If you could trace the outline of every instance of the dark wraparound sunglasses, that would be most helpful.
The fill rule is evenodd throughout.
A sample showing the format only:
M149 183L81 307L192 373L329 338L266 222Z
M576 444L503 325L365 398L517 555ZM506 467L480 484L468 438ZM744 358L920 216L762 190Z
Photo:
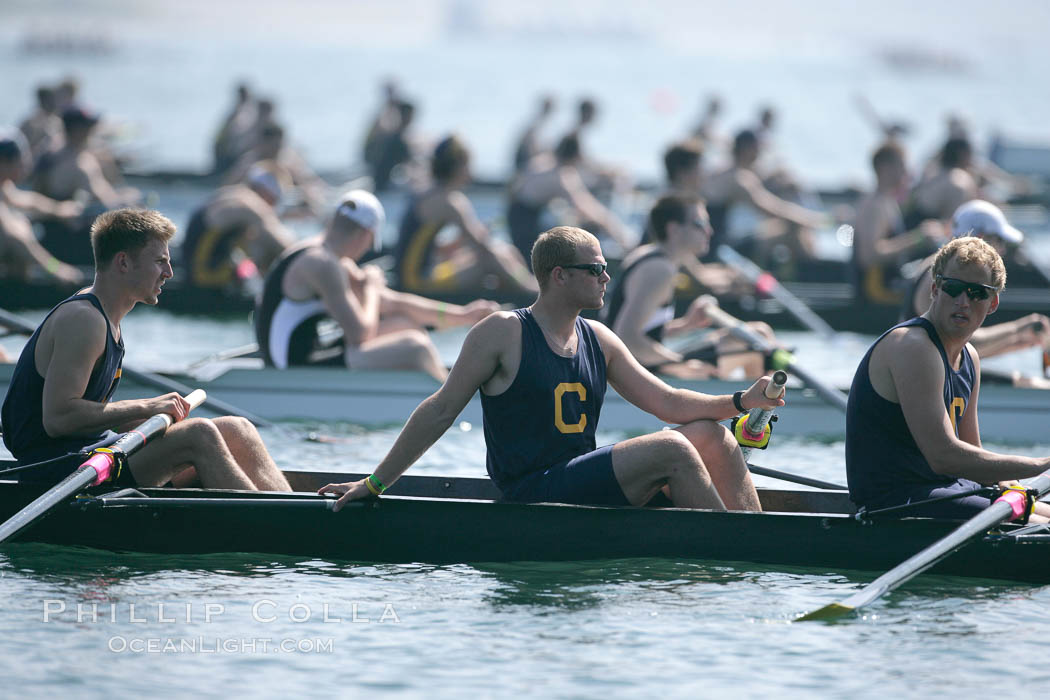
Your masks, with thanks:
M580 264L560 265L563 268L583 270L588 272L595 277L599 277L606 271L608 266L607 263L589 263L587 264Z
M977 283L968 282L963 280L938 275L936 279L939 285L940 289L953 298L957 297L965 291L970 300L984 300L988 299L990 295L998 293L998 289L993 286Z

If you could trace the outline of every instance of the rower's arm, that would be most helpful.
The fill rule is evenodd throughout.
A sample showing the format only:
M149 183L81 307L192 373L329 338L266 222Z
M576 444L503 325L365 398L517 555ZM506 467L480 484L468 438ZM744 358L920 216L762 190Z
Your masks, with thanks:
M1012 321L979 328L974 334L971 341L983 358L999 355L1034 346L1050 347L1050 318L1040 314L1030 314L1022 318Z
M854 245L857 262L864 267L891 261L910 251L917 253L927 245L927 241L935 239L942 231L938 222L925 222L909 234L889 236L894 224L885 207L880 205L875 197L869 197L859 209L855 223Z
M252 241L253 260L264 275L272 263L290 246L295 242L295 237L280 220L271 208L260 199L249 200L241 207L235 207L228 210L226 215L252 228L255 237Z
M382 485L389 487L444 434L480 387L495 375L499 369L507 347L513 341L520 343L520 336L515 338L508 323L518 323L515 317L503 313L480 322L468 333L459 356L447 379L438 391L423 401L413 412L390 450L373 473ZM318 493L334 493L341 494L335 509L341 509L347 502L369 496L371 492L364 481L329 484L319 489Z
M668 266L656 260L642 262L625 281L627 286L624 290L623 303L613 329L636 359L644 366L652 366L672 362L682 362L682 356L646 334L644 326L657 310L661 301L669 298L672 292L673 274L668 274Z
M625 226L616 215L595 198L587 188L576 168L562 167L559 171L559 182L562 193L570 203L584 218L597 222L605 232L616 240L624 250L629 250L633 247L630 240L630 234Z
M1035 458L993 453L956 436L951 419L943 403L944 368L939 353L925 334L895 332L880 342L888 345L884 348L877 348L876 353L883 352L895 395L884 398L899 401L909 430L920 450L934 472L945 476L967 478L987 485L1006 480L1036 476L1050 467L1050 458ZM964 427L969 413L974 423L960 431L973 440L972 431L976 430L977 395L973 394L962 418Z
M349 277L342 263L329 259L312 259L305 261L310 264L305 270L308 283L320 297L327 313L341 326L348 345L357 346L376 336L380 320L380 298L383 286L377 273L364 273L360 287L361 291L360 298L350 287Z
M11 182L5 182L3 186L3 195L13 206L23 212L32 219L53 218L74 218L83 213L83 206L74 200L60 201L52 199L40 193L29 190L24 190L17 187Z
M77 158L78 178L80 187L88 192L108 209L117 208L125 204L124 199L106 178L95 156L87 152L83 152Z
M737 173L736 182L736 188L739 194L754 207L765 214L794 223L802 227L817 228L823 224L823 215L819 213L782 199L768 191L754 173L745 170Z
M607 377L610 385L626 400L663 421L674 424L682 424L702 419L719 420L730 418L738 414L730 395L716 396L679 388L673 388L642 367L619 338L601 323L587 320L597 335L607 361ZM763 394L770 377L763 377L747 389L742 400L745 408L749 410L756 407L773 408L784 405L783 399L769 400Z
M95 309L83 304L74 304L58 310L47 323L51 326L41 335L44 345L38 345L36 354L37 370L44 378L42 401L42 418L45 431L53 438L95 433L160 413L167 413L179 421L188 413L188 405L174 394L143 400L130 400L101 403L83 399L94 366L105 350L107 328L105 321Z

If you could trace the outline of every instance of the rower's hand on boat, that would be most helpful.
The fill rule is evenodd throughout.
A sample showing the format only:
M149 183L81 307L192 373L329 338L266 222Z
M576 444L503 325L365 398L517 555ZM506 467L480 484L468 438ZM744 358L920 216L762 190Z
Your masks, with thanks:
M333 511L337 512L342 509L345 505L351 501L369 497L371 493L367 487L364 480L359 481L329 484L317 490L318 495L335 494L340 496L333 507Z
M176 392L172 392L146 401L146 415L151 416L159 414L167 414L171 416L174 422L178 422L184 419L189 413L191 409L190 405L183 396Z
M774 409L785 404L786 389L777 399L771 399L765 396L765 389L771 380L771 375L767 375L759 379L747 390L741 398L741 402L745 409L749 411L757 408L762 409Z
M686 312L685 317L688 327L695 328L701 328L709 326L713 321L708 314L709 309L718 307L718 301L714 296L708 295L703 295L696 298L690 305Z

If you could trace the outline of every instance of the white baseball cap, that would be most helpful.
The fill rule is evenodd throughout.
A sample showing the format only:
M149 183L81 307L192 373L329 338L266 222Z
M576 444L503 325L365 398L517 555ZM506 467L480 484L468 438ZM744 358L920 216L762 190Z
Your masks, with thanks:
M1010 244L1020 244L1024 238L1023 233L1008 223L1004 214L998 207L991 203L983 200L971 200L959 206L952 216L952 234L954 238L970 235L980 236L985 235L993 235Z
M383 206L375 195L365 190L349 190L340 199L334 215L346 218L361 227L379 233L385 221L385 212Z

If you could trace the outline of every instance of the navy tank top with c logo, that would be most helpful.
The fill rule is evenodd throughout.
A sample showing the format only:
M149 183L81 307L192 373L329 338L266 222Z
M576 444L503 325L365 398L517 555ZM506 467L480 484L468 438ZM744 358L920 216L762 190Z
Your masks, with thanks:
M595 450L595 434L606 389L606 360L596 335L585 320L577 318L575 328L578 339L577 351L573 357L560 356L550 349L530 309L518 309L514 311L522 325L521 362L510 388L495 397L481 393L488 474L501 490L525 476Z

